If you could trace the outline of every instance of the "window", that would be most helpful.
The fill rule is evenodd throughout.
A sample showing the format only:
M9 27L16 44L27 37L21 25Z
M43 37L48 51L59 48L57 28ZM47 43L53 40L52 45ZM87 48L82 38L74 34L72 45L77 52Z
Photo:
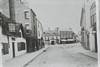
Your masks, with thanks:
M3 55L9 54L9 44L7 43L2 43L3 46L2 51Z
M15 24L9 23L9 32L15 32Z
M19 42L18 45L18 51L26 50L25 49L25 43L23 42Z
M91 16L91 26L93 26L96 22L96 14L95 14Z
M25 13L25 19L29 19L30 18L29 13L28 11L23 12Z

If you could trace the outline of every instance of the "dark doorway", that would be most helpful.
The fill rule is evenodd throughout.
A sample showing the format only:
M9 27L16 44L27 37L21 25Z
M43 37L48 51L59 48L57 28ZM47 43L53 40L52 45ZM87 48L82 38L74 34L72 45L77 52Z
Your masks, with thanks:
M54 41L51 41L51 45L54 45Z
M13 58L15 57L15 44L16 43L12 42L12 46Z
M87 34L87 49L89 50L90 49L89 38L89 34Z
M95 32L95 50L96 48L95 52L99 51L98 50L97 46L98 48L97 43L97 34Z

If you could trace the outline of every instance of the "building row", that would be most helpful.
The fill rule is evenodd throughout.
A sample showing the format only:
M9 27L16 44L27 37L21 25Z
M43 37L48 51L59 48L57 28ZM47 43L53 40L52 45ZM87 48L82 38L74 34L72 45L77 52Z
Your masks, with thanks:
M44 32L44 39L47 44L64 44L77 42L78 38L77 40L78 35L77 37L76 33L73 32L75 31L69 30L59 30L58 26L55 30L49 30Z
M81 29L81 43L84 48L91 51L96 52L99 50L96 48L98 48L97 39L97 13L96 12L97 8L96 10L97 5L96 4L96 0L84 0L84 2L81 14L81 19L80 23Z
M1 52L2 50L2 55L3 61L5 61L20 55L24 54L28 52L33 52L40 49L40 48L44 47L43 38L43 28L41 22L38 20L36 15L34 11L26 5L26 2L22 0L0 0L0 46L2 47Z
M60 36L59 29L58 27L54 30L50 30L49 28L46 32L45 30L43 37L45 37L42 39L44 39L46 44L59 44L60 42Z

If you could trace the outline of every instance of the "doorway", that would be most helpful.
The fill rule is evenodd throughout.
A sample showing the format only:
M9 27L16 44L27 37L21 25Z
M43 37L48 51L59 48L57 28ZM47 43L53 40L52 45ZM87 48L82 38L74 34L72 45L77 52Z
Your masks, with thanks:
M98 52L98 50L97 47L98 49L97 42L97 34L95 32L95 52Z
M16 43L12 42L12 46L13 58L15 57L15 44Z

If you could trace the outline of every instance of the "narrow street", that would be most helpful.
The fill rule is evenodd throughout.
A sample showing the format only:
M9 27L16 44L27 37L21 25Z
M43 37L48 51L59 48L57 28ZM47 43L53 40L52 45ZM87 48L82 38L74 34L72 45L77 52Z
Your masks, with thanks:
M92 58L81 53L81 47L77 44L79 43L74 43L76 44L66 44L60 45L62 44L56 45L52 45L45 51L43 52L45 53L43 53L36 58L31 60L31 62L30 62L26 65L23 67L97 67L97 59L93 58Z
M100 54L99 45L99 27L99 18L98 5L98 0L40 0L0 0L0 55L1 55L0 59L1 66L6 67L98 67L99 59L99 52Z

